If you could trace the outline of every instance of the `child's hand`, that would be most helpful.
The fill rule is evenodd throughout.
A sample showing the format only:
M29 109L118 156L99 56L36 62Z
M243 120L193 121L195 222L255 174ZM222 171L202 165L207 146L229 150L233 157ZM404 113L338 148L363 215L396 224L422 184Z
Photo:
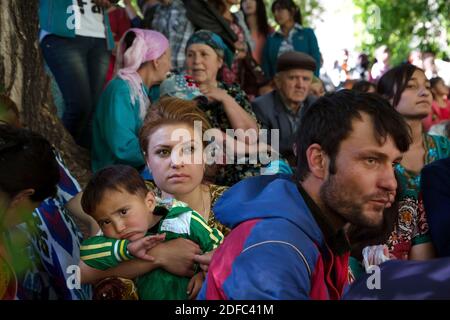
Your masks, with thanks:
M204 280L204 277L203 272L199 272L191 278L187 288L187 292L190 300L195 299L201 288Z
M216 249L201 255L196 255L194 256L194 260L195 262L200 264L201 269L206 272L208 271L209 265L211 261L213 255Z
M389 256L389 251L386 245L375 245L371 246L368 246L364 248L362 252L363 256L363 260L366 271L369 272L369 267L373 265L379 265L384 262L390 259Z
M165 234L159 234L157 235L147 236L137 240L130 242L127 247L128 251L135 257L144 260L150 261L154 261L155 259L154 257L147 254L147 250L149 250L157 245L162 242L165 238Z

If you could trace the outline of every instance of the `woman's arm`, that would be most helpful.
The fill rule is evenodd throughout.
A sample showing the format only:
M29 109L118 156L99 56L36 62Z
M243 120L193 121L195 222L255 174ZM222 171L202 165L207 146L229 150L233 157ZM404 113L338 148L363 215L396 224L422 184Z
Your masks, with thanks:
M239 139L239 137L234 138L217 128L213 128L208 130L205 138L208 140L213 140L210 138L214 137L214 141L221 149L225 146L231 146L233 143L234 147L233 148L229 147L225 147L225 152L233 151L235 154L226 154L230 157L236 155L237 157L248 156L255 156L264 154L273 159L278 159L280 157L277 151L268 144L260 141L256 143L250 143L248 144ZM275 158L276 153L278 156Z
M194 257L194 261L200 264L201 269L206 272L207 272L212 259L214 253L216 249L201 255L195 255Z
M134 260L120 263L118 266L103 271L89 267L84 262L80 261L81 277L81 283L94 283L107 277L116 276L132 279L158 268L162 268L170 273L181 276L192 277L194 273L194 256L201 253L199 246L190 240L180 238L174 240L168 241L160 244L148 251L147 253L155 258L155 261Z
M96 221L89 215L85 213L81 206L81 202L82 192L77 193L71 200L66 203L65 207L70 213L81 230L86 238L94 236L99 232L100 228Z
M208 98L222 103L224 110L231 125L232 129L241 129L245 131L249 129L253 129L257 138L258 134L258 126L256 121L244 108L240 106L234 98L228 94L226 90L215 87L205 84L199 86L200 91ZM255 142L253 139L248 139L248 143Z
M410 250L409 255L409 260L427 260L432 259L436 257L435 250L432 243L430 242L426 242L428 243L424 243L413 245Z

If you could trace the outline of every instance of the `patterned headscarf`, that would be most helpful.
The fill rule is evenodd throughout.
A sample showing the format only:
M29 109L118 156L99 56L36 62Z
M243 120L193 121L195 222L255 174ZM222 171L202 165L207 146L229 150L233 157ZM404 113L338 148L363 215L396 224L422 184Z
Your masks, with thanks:
M119 43L115 68L117 75L124 80L128 81L131 89L131 99L132 103L135 103L136 99L139 99L140 105L140 118L144 119L148 107L150 103L149 99L142 87L143 85L142 80L137 71L142 64L149 61L155 60L162 56L169 46L169 43L166 37L160 33L155 31L133 28L127 31L122 37ZM129 32L134 32L136 36L131 46L125 52L125 43L124 39Z
M220 36L210 31L206 30L199 30L192 35L189 39L186 46L186 50L193 44L204 44L209 46L222 58L230 69L234 58L234 53L230 49L224 42Z
M206 97L199 91L198 85L192 77L188 75L184 74L173 74L161 83L160 88L160 98L166 95L179 98L185 100L193 100L199 97Z

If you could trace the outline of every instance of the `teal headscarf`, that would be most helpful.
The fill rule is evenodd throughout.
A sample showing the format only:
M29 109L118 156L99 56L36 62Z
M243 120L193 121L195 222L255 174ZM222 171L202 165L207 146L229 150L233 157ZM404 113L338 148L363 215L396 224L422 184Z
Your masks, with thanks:
M232 50L227 46L219 35L210 31L206 30L199 30L192 35L189 39L186 46L186 52L190 45L195 44L204 44L210 46L214 50L215 50L218 55L223 58L228 67L231 68L232 63L234 58L234 54Z

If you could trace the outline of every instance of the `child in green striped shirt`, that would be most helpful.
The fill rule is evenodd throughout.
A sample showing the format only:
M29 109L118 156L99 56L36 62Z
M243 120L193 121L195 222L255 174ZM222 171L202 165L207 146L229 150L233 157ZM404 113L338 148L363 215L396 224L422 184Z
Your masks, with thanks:
M165 238L169 240L181 237L191 240L198 244L203 252L208 252L216 248L223 241L223 236L219 230L209 227L203 217L182 202L172 199L165 201L157 201L153 193L149 191L136 169L125 165L115 165L103 169L97 172L85 188L81 201L84 211L92 216L98 223L104 235L90 238L84 241L81 247L81 258L84 263L93 268L103 270L116 266L121 262L136 258L148 260L154 260L145 252ZM174 275L160 268L146 274L135 279L140 299L188 299L189 295L187 289L190 281L195 281L194 290L199 290L203 279L202 272L198 273L191 279ZM151 236L157 232L158 236Z

